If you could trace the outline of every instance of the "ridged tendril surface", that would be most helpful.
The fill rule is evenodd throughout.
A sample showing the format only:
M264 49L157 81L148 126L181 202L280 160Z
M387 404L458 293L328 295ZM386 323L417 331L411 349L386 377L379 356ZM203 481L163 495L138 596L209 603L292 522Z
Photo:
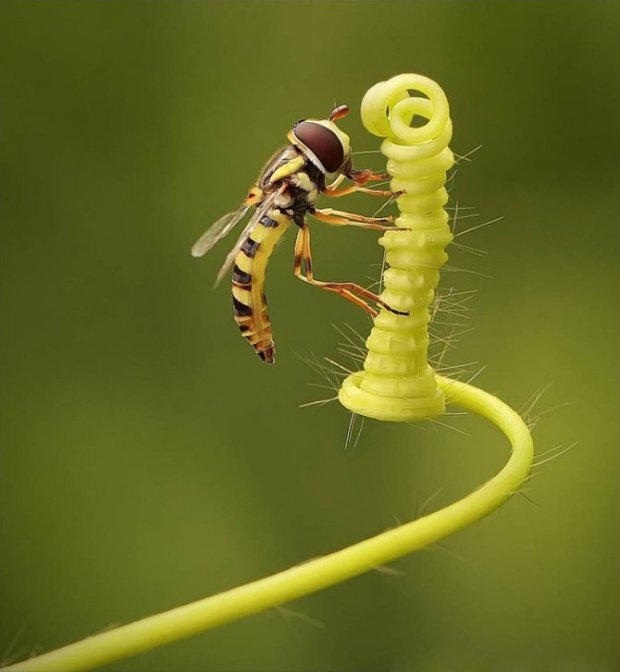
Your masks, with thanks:
M410 312L409 316L400 316L382 309L366 342L368 351L363 370L346 378L339 393L340 403L353 412L380 420L397 421L414 421L439 415L445 410L444 394L437 386L434 371L427 361L429 310L439 278L439 269L447 260L445 248L452 239L445 205L449 197L445 188L446 172L454 163L454 157L448 146L452 133L448 102L443 90L433 81L421 75L403 74L375 85L365 95L361 108L362 122L372 134L385 138L380 149L388 159L387 169L392 178L391 189L406 192L397 199L400 214L395 223L399 230L387 231L379 241L386 251L387 269L383 275L384 290L380 297L394 309ZM410 127L414 115L429 120L423 127ZM428 97L410 95L409 91L420 92Z

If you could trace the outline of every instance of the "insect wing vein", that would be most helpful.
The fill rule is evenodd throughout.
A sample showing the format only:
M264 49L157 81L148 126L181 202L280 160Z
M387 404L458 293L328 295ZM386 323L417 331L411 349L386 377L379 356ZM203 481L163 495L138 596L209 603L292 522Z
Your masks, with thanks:
M237 209L224 215L211 225L192 247L191 252L192 256L196 257L200 257L206 254L216 243L227 235L245 215L249 207L244 205Z

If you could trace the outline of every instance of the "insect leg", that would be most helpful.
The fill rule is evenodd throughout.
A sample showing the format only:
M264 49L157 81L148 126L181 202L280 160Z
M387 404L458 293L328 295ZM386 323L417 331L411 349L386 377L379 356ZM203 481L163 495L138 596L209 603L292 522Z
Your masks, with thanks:
M307 283L339 294L351 302L360 307L373 317L379 313L367 303L353 294L352 292L344 289L339 290L332 286L336 283L326 283L315 279L313 275L312 266L312 262L309 243L309 230L307 226L303 226L299 231L297 235L295 246L294 272L297 277Z
M296 276L307 283L338 294L361 308L374 317L379 313L363 299L372 301L392 312L401 315L408 315L409 313L394 310L377 295L355 283L347 282L343 283L319 281L314 278L310 246L310 234L309 229L305 224L298 233L295 245L295 251L294 272Z
M336 189L332 183L325 189L324 194L330 197L339 197L358 192L383 197L395 197L400 195L404 192L394 192L390 190L381 190L362 187L357 185L353 185L340 189Z
M328 190L332 190L336 188L345 178L346 177L342 172L338 177L333 180L326 188Z
M386 172L375 173L372 169L368 169L360 170L352 169L348 171L347 176L359 186L361 186L369 182L389 180L391 176Z
M316 209L310 213L319 220L332 225L340 226L344 226L348 225L363 228L383 231L388 230L392 230L396 227L385 225L393 223L393 217L389 216L380 218L372 217L367 217L360 215L332 209L330 208L324 208L322 209Z

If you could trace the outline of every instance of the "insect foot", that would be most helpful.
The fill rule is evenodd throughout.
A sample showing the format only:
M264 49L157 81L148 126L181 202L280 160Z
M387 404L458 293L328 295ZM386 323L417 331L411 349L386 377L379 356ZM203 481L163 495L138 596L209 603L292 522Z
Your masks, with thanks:
M387 304L382 304L384 308L385 308L390 312L396 315L404 316L408 316L410 315L410 311L401 311L394 308L393 308Z

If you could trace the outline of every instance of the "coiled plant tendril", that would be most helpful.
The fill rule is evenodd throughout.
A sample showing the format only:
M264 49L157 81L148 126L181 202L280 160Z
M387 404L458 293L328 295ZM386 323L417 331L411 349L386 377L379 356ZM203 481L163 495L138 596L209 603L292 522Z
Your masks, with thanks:
M339 393L340 403L353 412L380 420L410 422L438 416L445 411L445 397L428 362L428 336L429 310L439 278L439 268L448 260L444 248L453 240L444 206L449 199L445 188L446 172L454 163L454 156L448 147L452 134L448 102L443 90L432 80L417 74L403 74L375 85L364 96L361 108L362 121L370 132L385 139L381 146L382 153L388 157L387 170L392 177L391 190L404 192L397 200L400 214L395 223L401 230L387 231L378 242L385 248L388 267L383 276L384 290L380 297L389 305L410 315L404 317L382 309L366 342L368 350L363 369L345 379ZM409 126L416 115L428 120L424 126L416 128ZM409 90L419 91L429 97L409 96Z

